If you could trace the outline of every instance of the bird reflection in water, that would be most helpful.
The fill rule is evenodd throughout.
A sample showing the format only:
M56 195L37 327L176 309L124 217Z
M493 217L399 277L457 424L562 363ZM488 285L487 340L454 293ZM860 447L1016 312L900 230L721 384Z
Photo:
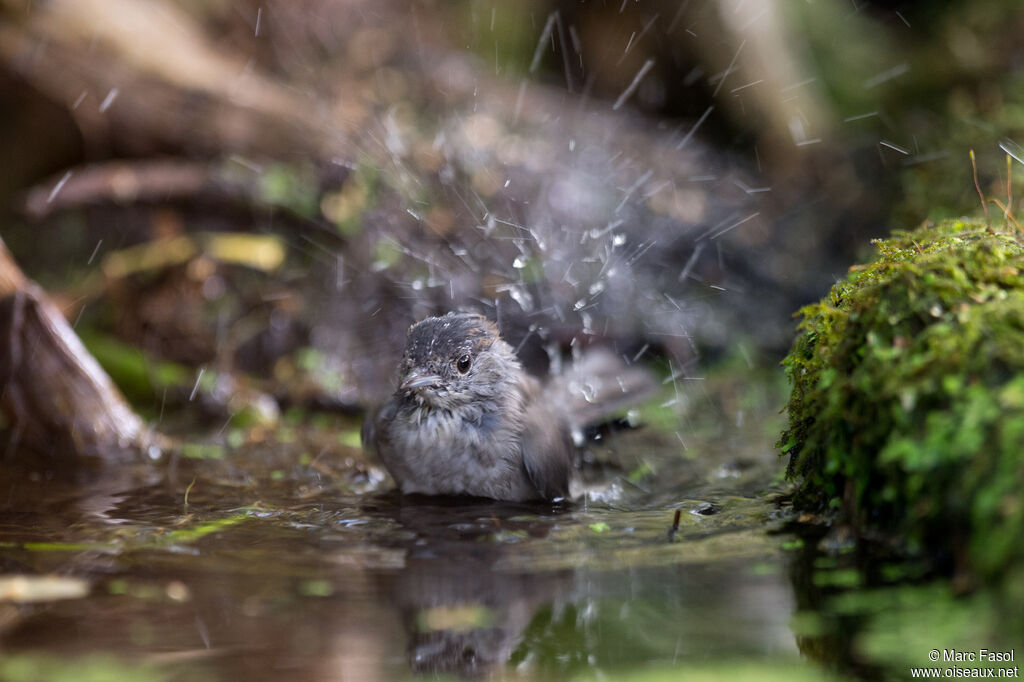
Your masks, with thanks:
M403 569L395 574L381 576L381 592L390 596L407 633L407 656L413 672L434 674L451 673L474 679L488 677L502 670L521 641L527 627L539 609L570 592L574 574L571 570L526 573L501 569L505 558L520 551L519 541L546 537L565 506L542 504L501 504L477 499L406 496L395 510L399 523L414 533Z

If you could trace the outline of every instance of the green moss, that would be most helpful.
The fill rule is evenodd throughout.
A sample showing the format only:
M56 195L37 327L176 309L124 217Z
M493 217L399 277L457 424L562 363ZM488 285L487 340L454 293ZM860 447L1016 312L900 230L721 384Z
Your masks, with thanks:
M1024 556L1024 498L1020 487L1024 470L1024 248L1014 235L990 231L981 223L953 219L878 241L878 260L856 268L820 302L803 308L798 338L784 363L793 387L787 410L790 424L778 444L790 458L788 472L798 483L794 504L811 509L840 508L857 526L905 540L910 551L951 552L985 578L998 578Z

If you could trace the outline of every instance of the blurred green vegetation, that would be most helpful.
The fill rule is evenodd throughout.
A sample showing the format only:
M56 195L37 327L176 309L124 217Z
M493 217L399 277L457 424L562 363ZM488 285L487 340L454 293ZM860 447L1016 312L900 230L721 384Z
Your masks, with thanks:
M133 404L142 409L147 408L154 398L167 389L186 389L193 379L193 371L176 363L149 358L141 349L121 341L111 336L85 330L79 334L86 347L110 376L113 381Z
M167 679L167 675L154 666L131 663L109 654L96 654L71 658L56 658L49 654L17 654L4 656L0 661L0 678L8 682L66 682L70 680L77 682L106 682L114 679L124 682L153 682Z
M875 147L882 170L878 184L894 183L898 191L890 211L891 225L915 225L926 219L948 219L978 210L968 150L977 150L981 183L985 194L1005 199L1002 143L1015 150L1024 130L1024 72L1017 66L1022 55L1019 37L1024 26L1024 15L1018 2L1004 0L950 1L910 3L892 10L868 4L854 12L848 4L836 2L792 3L785 8L808 48L807 58L834 113L840 146L849 152Z

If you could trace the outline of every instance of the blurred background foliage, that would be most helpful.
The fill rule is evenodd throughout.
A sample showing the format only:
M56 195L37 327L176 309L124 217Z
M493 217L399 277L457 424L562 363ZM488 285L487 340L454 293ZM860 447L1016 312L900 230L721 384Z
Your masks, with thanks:
M968 152L976 149L981 192L1007 202L1005 154L1020 157L1024 13L1013 0L888 2L710 0L375 2L217 0L124 2L2 0L0 9L0 197L2 234L25 270L55 294L69 318L100 335L118 338L159 361L248 372L279 381L304 375L295 353L311 349L334 364L335 404L350 406L379 394L391 371L377 359L395 354L410 320L450 307L473 307L497 317L532 365L542 368L580 330L635 351L647 344L680 366L725 355L736 340L749 338L760 362L775 363L791 341L791 311L817 297L888 230L980 210ZM273 263L243 250L282 253Z

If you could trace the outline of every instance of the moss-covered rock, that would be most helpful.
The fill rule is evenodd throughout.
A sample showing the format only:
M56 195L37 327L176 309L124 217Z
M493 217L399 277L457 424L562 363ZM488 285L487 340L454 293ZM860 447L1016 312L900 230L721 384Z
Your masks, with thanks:
M908 549L961 558L982 578L998 578L1024 559L1024 247L1015 235L984 227L984 223L956 220L924 226L877 242L879 257L870 265L858 266L820 302L803 308L799 335L785 363L793 391L787 408L790 422L778 445L790 458L788 474L798 481L794 504L802 508L839 508L857 527L905 540Z

